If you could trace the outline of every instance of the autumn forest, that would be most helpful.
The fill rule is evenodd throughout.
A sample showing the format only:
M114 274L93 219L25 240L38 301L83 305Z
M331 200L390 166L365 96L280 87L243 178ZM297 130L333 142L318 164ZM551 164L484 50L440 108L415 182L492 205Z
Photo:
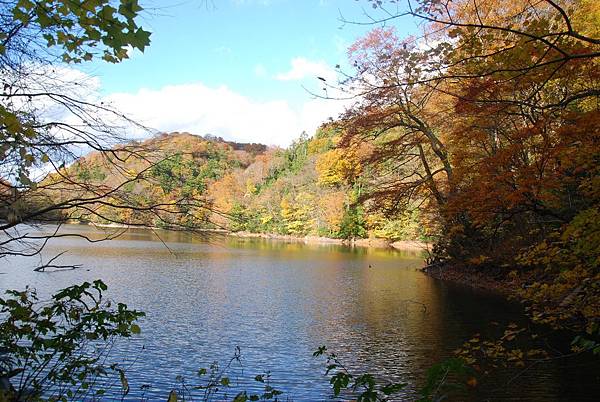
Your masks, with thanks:
M98 226L155 228L196 233L216 232L338 239L347 244L365 239L386 244L407 240L429 245L422 268L430 276L498 292L521 303L532 326L507 326L500 338L484 340L477 335L456 351L457 361L449 360L431 374L420 400L442 400L449 371L468 389L476 387L476 377L501 363L523 368L537 359L559 359L554 350L545 350L534 326L568 335L562 354L600 357L600 3L592 0L391 1L369 0L363 3L374 12L392 9L366 23L369 31L346 49L350 70L337 66L338 80L319 79L326 90L317 97L352 99L344 113L322 124L315 133L304 133L288 147L229 141L206 133L159 133L141 141L122 140L102 116L125 118L119 112L60 95L49 96L80 119L80 123L62 126L68 135L56 134L63 122L46 122L35 113L36 89L31 77L26 79L33 95L26 101L6 82L0 107L0 215L4 234L24 223L87 223ZM71 63L93 57L88 47L100 40L108 62L119 62L124 55L119 49L126 45L145 47L145 39L133 21L138 9L120 11L135 33L117 40L101 22L102 1L79 23L85 33L62 35L65 21L84 18L75 10L37 11L37 24L47 31L38 46L64 48L63 59ZM343 395L344 389L364 390L358 400L385 400L402 389L401 383L381 388L372 378L349 374L335 356L327 356L334 396ZM5 31L10 22L27 26L19 10L50 2L28 1L17 4L10 17L2 15L0 68L9 70L18 64L19 30ZM28 235L10 235L0 243L1 255L37 255L54 232L38 247ZM395 20L408 16L418 21L421 31L415 36L402 37L394 27ZM132 335L134 316L120 317L119 335ZM8 300L0 303L2 317L15 312ZM43 167L49 172L40 180L31 179L32 172ZM71 146L84 143L89 153L80 157ZM527 339L531 349L510 343L515 339ZM17 341L0 336L1 346ZM17 323L6 321L14 333Z

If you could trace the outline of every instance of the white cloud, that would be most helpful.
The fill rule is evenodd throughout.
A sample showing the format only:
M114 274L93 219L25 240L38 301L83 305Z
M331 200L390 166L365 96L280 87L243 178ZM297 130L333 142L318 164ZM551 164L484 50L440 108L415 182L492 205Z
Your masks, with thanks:
M5 81L17 87L25 88L26 93L36 94L29 98L17 98L16 101L21 103L15 105L12 99L13 106L23 111L30 110L41 120L47 123L52 121L65 123L77 126L82 124L84 119L92 119L85 114L92 109L88 104L100 103L99 92L101 83L97 77L92 77L85 73L67 66L49 66L34 64L25 64L19 75L15 75L12 71L2 71Z
M136 93L118 93L107 97L112 105L141 123L160 131L185 131L201 135L209 133L227 139L245 142L259 142L270 145L287 146L304 131L312 134L319 125L329 117L336 117L342 110L342 106L339 102L320 99L307 100L300 108L293 108L286 100L276 100L260 102L237 93L225 86L212 88L200 83L167 86L157 90L142 89Z
M325 63L320 61L318 62L312 61L302 57L298 57L291 60L291 69L284 73L276 74L275 79L283 81L300 80L306 78L311 78L322 77L329 81L335 81L336 75L335 71Z
M40 78L34 82L41 90L48 86L55 86L60 80L60 87L71 96L96 104L100 104L124 114L133 120L153 130L164 132L185 131L200 135L209 133L231 140L246 142L259 142L270 145L287 146L305 130L311 136L318 126L330 117L335 118L342 112L346 102L322 99L307 99L303 102L292 104L282 98L265 101L259 101L236 92L226 86L212 87L200 82L167 86L157 89L142 89L133 93L114 93L104 97L100 97L101 81L97 78L70 67L60 67L50 71L38 69L34 70ZM112 126L125 137L141 139L149 135L148 131L133 125L111 113L104 113L92 108L91 113L107 124ZM46 103L41 100L36 105L42 112L45 118L77 125L81 122L74 116L51 102ZM255 73L260 74L261 68L257 65Z

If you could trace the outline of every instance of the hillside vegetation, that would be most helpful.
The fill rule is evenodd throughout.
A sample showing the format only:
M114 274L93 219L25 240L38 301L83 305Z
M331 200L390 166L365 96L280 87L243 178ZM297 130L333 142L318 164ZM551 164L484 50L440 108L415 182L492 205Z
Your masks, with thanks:
M82 208L69 218L103 224L125 222L146 226L163 227L175 224L190 228L213 229L299 236L320 236L345 239L373 237L392 241L421 239L426 236L417 209L386 218L380 213L368 214L358 201L363 191L373 179L369 170L363 168L360 155L368 153L371 148L367 145L357 148L342 149L336 146L340 137L335 128L323 126L312 138L304 136L285 149L257 144L234 143L208 135L203 137L186 133L163 134L135 145L141 150L138 157L119 160L119 149L115 149L114 155L91 153L66 169L75 182L82 182L119 189L120 196L129 199L132 205L161 204L170 206L157 214L99 205L92 214ZM189 198L203 199L203 208L189 208L185 201ZM86 191L73 188L65 191Z

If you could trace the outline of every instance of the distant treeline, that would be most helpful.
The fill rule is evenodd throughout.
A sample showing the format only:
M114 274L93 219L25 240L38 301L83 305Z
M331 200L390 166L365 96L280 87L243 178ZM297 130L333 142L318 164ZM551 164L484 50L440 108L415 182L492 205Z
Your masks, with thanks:
M136 144L143 155L138 158L127 158L122 161L105 153L92 153L71 165L66 171L74 178L74 182L119 189L121 199L125 197L135 204L169 205L169 209L154 215L100 204L92 214L83 209L71 215L71 219L99 223L128 222L134 224L158 227L174 224L188 228L224 228L229 230L302 236L311 235L345 239L373 237L391 240L423 240L427 235L427 227L423 225L418 209L387 216L381 213L368 213L359 201L361 193L374 178L361 164L360 152L368 152L369 148L344 150L337 146L341 133L333 126L323 126L313 137L303 136L286 149L255 143L242 143L230 141L211 135L199 136L188 133L164 133ZM185 199L202 199L204 208L188 208ZM82 190L79 185L71 191Z

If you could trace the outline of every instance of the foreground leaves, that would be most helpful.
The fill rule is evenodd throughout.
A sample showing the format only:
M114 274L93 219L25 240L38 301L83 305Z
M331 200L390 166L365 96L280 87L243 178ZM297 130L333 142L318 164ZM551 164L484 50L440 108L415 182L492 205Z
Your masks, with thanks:
M97 387L100 380L114 373L118 374L125 395L130 391L124 369L105 361L111 344L118 338L125 338L139 332L139 327L134 322L145 315L141 312L128 309L125 304L119 303L115 305L102 297L107 288L102 281L98 280L69 287L58 292L48 302L40 301L36 291L28 288L24 291L8 290L5 298L0 298L0 315L3 320L0 324L0 377L14 377L13 385L18 387L9 389L9 393L18 394L21 401L34 400L41 395L52 400L84 398L88 395L103 394L105 390Z

